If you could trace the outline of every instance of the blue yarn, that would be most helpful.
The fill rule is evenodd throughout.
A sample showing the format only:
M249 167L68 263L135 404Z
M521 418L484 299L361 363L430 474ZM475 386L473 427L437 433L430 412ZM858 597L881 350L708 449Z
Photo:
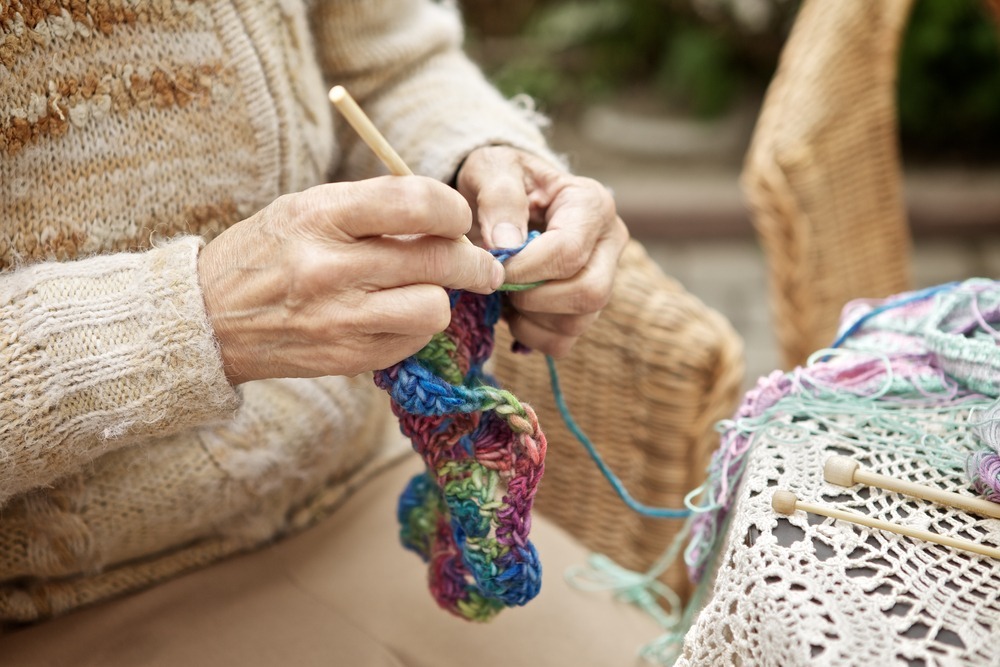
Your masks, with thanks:
M458 412L469 413L482 410L485 404L485 398L480 394L465 387L452 385L436 375L413 358L404 360L400 366L398 380L391 390L391 396L400 406L410 413L436 416Z
M546 361L548 366L551 386L556 405L563 420L569 430L585 448L596 465L624 503L632 510L644 516L655 518L677 519L688 517L691 513L690 509L678 509L651 507L641 503L632 498L620 480L610 469L599 454L591 441L582 431L572 417L566 405L559 381L554 359L546 354Z
M496 563L500 568L500 574L483 582L484 587L489 586L495 586L498 590L497 596L510 606L522 606L536 597L540 590L542 568L537 551L533 544L528 542L525 546L519 549L516 555L521 558L521 563L514 563L515 556L514 549L497 559Z
M886 311L928 298L937 294L957 287L960 283L956 281L938 285L911 293L907 295L882 304L859 318L837 337L830 348L837 348L853 335L870 319Z
M503 263L521 251L531 242L539 236L540 236L540 232L536 231L530 231L523 245L513 248L500 248L488 250L490 253L502 263Z
M434 496L440 497L440 493L436 485L427 473L419 473L411 479L399 498L397 508L397 518L401 526L401 540L404 547L418 554L425 562L429 559L431 546L429 538L429 534L424 536L412 534L409 529L409 515L415 510L430 502Z

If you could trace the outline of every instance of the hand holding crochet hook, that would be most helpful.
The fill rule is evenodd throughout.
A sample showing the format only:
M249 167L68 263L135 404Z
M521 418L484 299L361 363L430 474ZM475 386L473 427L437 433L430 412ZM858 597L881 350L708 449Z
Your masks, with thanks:
M598 182L569 174L537 156L510 146L487 146L472 150L455 175L458 190L470 204L475 222L471 236L488 248L515 248L525 243L529 226L543 229L545 233L506 264L506 282L518 284L542 284L535 289L511 293L507 319L513 335L520 343L555 357L564 356L609 301L618 260L629 237L608 190ZM330 92L331 101L394 175L413 174L344 88L337 85Z

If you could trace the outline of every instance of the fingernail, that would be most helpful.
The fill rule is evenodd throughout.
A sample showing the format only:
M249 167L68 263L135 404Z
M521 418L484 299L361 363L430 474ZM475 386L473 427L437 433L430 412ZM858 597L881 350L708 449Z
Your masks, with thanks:
M491 290L496 291L504 283L506 278L504 266L498 261L494 261L493 278L491 285Z
M499 248L514 248L519 246L525 241L521 230L513 224L507 223L500 223L493 230L492 236L494 247Z

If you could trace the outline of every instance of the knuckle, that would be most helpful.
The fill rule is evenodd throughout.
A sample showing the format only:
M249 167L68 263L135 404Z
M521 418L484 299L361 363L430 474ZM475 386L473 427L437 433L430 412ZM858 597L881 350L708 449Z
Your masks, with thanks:
M563 318L557 322L556 328L558 333L567 336L575 338L584 334L590 326L590 321L587 317L572 316Z
M600 197L602 193L606 193L606 188L598 181L592 178L584 176L577 176L576 179L577 183L582 187L587 189L593 196Z
M383 193L384 203L390 209L388 214L414 221L426 220L432 213L430 185L423 178L392 178L386 180Z
M547 353L554 358L563 358L567 356L575 344L577 339L569 336L556 336L549 339L546 343L545 348Z
M585 241L580 235L572 234L567 237L563 243L554 260L560 278L568 278L574 276L585 267L589 253Z
M436 333L445 330L451 322L451 314L450 301L447 293L444 289L435 287L427 290L422 300L421 307L422 316L421 320L429 331Z
M271 203L270 207L274 218L273 222L283 226L295 226L304 213L305 205L303 201L304 195L300 194L283 194L277 198Z
M611 297L611 290L598 283L590 282L581 286L574 296L575 310L580 313L595 313L600 311L608 305Z
M302 248L301 244L296 250L290 253L288 264L286 301L302 302L308 300L321 291L322 287L330 273L330 267L325 253L311 245L307 244Z
M427 276L430 281L436 284L443 282L449 271L452 267L447 255L446 249L439 243L430 242L422 245L419 255L422 272L419 275Z
M578 177L578 183L583 189L586 195L590 209L597 213L597 217L610 227L615 226L620 222L617 213L616 202L609 189L597 180L585 177Z

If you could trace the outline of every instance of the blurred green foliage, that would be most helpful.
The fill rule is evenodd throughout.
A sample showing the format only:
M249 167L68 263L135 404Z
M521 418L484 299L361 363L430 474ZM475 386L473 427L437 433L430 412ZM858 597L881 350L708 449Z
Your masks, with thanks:
M761 97L774 71L783 42L793 22L799 0L773 0L769 22L750 31L725 10L707 15L694 10L694 0L509 0L503 5L506 18L502 32L517 35L516 48L484 58L487 72L506 94L526 93L537 99L549 113L563 114L594 103L640 90L667 111L709 119L725 113L742 99ZM899 104L902 141L908 159L1000 159L1000 31L979 0L917 0L903 43L899 76ZM473 40L489 39L495 17L470 26ZM466 0L467 5L498 8L496 0ZM473 20L486 15L473 11Z
M922 160L939 160L1000 161L1000 30L979 0L921 0L916 3L902 47L899 75L899 113L902 141L907 158Z
M772 73L784 34L782 29L751 35L743 34L735 21L723 14L711 20L695 12L688 0L536 0L537 6L521 31L523 48L487 68L492 78L506 94L527 93L542 102L546 107L565 110L640 88L655 95L665 108L700 117L711 118L728 111L743 91L763 88Z

